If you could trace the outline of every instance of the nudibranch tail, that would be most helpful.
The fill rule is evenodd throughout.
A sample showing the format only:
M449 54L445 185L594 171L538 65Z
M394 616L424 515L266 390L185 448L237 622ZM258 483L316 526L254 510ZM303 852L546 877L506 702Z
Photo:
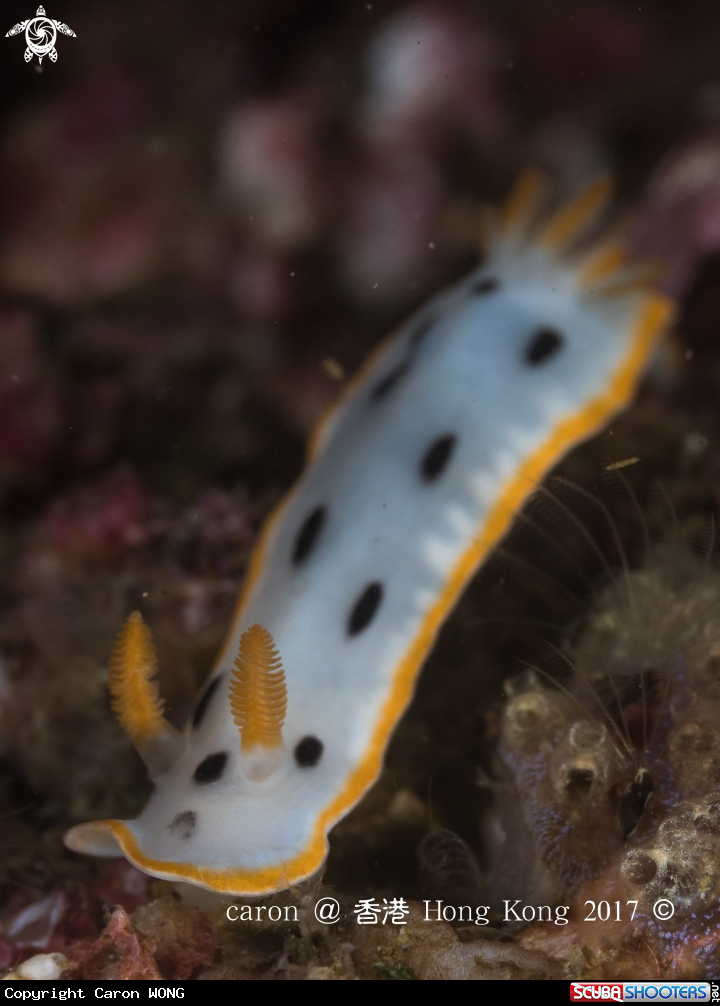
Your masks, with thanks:
M243 633L240 641L239 652L234 665L229 689L231 709L234 721L241 731L241 751L247 752L259 747L269 749L284 747L281 729L285 719L287 704L287 694L284 671L271 634L259 624L254 624Z
M178 757L183 742L180 734L168 723L163 714L164 703L153 680L157 673L157 656L151 632L138 611L130 615L118 636L110 659L108 686L113 697L112 707L121 726L125 729L146 764L151 775L157 775L167 770Z

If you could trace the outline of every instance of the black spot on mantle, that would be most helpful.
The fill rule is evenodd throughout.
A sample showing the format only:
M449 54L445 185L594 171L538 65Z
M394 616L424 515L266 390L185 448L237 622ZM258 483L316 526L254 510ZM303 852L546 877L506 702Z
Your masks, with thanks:
M194 781L201 784L207 784L218 780L222 775L226 765L228 757L227 752L219 752L207 756L197 767L193 775Z
M375 616L383 595L383 586L375 581L366 587L354 605L348 621L348 632L350 636L355 636L367 627Z
M327 514L327 508L320 504L307 515L296 536L292 559L293 565L299 565L308 557L314 546L325 522Z
M311 767L317 764L322 755L324 747L323 743L316 737L312 735L307 735L299 741L295 749L294 754L296 761L302 767Z
M434 441L427 450L421 462L420 469L421 478L425 481L432 482L439 478L446 468L454 451L457 440L456 434L445 434Z

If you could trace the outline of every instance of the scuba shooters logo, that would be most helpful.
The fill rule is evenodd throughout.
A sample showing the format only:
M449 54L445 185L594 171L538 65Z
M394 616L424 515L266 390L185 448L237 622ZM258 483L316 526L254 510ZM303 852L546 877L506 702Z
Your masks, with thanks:
M613 1000L619 1002L624 1001L623 990L623 982L591 982L587 983L579 982L571 982L570 995L571 1002L582 1002L602 1000Z
M7 32L5 37L17 35L24 31L27 45L24 56L25 62L31 62L33 55L37 55L40 65L45 54L53 62L57 61L58 56L55 46L58 32L73 37L77 36L66 24L47 17L44 7L38 6L35 17L16 24Z
M711 998L710 982L579 982L575 981L570 983L570 1002L615 1001L619 1002L630 1001L646 1002L651 1001L684 1001L709 1002Z

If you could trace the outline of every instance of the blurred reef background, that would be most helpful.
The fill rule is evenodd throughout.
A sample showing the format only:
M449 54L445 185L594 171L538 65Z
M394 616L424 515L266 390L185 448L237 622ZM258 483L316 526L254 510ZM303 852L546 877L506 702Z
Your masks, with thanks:
M260 523L302 470L304 442L315 420L382 336L432 293L477 262L484 206L499 203L524 167L544 169L560 197L606 170L616 179L616 211L634 253L665 262L664 289L680 300L679 323L633 407L606 432L562 463L562 476L598 493L607 463L638 456L628 475L641 500L659 478L688 540L695 540L720 501L720 10L707 0L632 3L621 0L427 0L240 0L208 3L63 0L46 11L71 27L77 38L58 36L58 62L23 62L24 37L0 39L0 969L16 969L38 954L59 954L52 966L70 977L393 980L406 978L709 977L718 974L711 931L677 927L658 950L656 931L492 927L492 940L442 924L424 928L414 907L409 927L357 927L351 911L357 897L420 899L482 882L487 814L497 795L496 751L503 681L542 646L536 589L490 565L481 573L445 629L389 751L387 770L359 807L335 829L325 883L348 913L336 930L314 925L311 892L290 893L302 908L299 926L231 924L179 902L171 889L121 862L84 859L62 849L61 833L78 820L138 814L149 791L144 768L110 712L105 669L115 636L130 610L139 608L154 631L169 718L182 726L224 636ZM415 851L433 830L458 836L449 852ZM4 4L5 31L33 14L33 0ZM446 885L431 862L455 862Z

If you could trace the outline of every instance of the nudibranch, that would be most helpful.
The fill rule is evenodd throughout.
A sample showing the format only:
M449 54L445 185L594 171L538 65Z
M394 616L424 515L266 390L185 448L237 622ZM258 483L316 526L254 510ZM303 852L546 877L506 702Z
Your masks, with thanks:
M600 179L551 215L543 214L545 188L538 175L523 176L503 210L487 225L486 258L469 276L432 298L375 352L310 438L308 468L263 529L227 642L183 733L166 722L152 678L155 658L149 633L138 614L131 615L113 656L109 675L116 709L147 765L156 790L138 820L89 822L71 829L65 841L75 852L124 856L147 874L232 895L261 896L294 885L320 871L328 851L328 832L359 800L378 777L390 735L412 696L416 677L444 619L483 560L509 529L514 516L550 468L575 444L599 430L629 403L661 333L671 321L673 305L650 288L647 271L628 262L617 239L584 241L608 202L609 183Z

